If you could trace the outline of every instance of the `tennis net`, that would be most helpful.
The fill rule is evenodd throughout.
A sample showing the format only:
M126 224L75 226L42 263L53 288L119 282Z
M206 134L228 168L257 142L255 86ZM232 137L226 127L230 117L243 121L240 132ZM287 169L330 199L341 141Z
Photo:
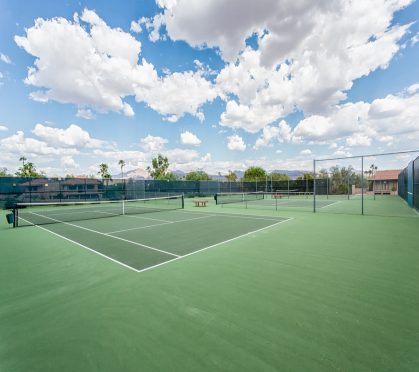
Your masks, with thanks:
M291 199L297 199L308 198L313 196L313 192L309 192L291 191L274 191L276 192L269 193L265 193L265 198L269 197L275 199L280 199L284 198Z
M35 203L16 203L14 210L14 227L33 225L39 225L86 220L101 218L106 218L124 215L131 215L172 210L180 209L184 209L184 199L182 195L177 196L173 196L143 199L108 201L82 202L71 202L51 203L47 202Z
M221 204L236 203L248 202L251 201L260 200L264 199L264 192L254 192L236 193L232 192L234 193L217 193L216 196L216 203L217 205Z

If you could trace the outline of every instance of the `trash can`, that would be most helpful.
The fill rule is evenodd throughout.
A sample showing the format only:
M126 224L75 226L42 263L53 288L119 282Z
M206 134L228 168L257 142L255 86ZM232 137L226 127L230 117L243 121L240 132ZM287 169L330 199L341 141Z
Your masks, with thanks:
M6 217L8 224L13 224L14 222L14 214L12 213L10 213L6 215Z

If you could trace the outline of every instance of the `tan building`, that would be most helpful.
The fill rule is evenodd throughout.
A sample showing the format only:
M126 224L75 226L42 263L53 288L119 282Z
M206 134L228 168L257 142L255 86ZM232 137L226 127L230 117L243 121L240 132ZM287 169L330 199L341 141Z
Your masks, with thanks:
M374 176L367 178L370 182L370 190L374 192L374 194L391 195L397 195L398 189L398 177L401 171L402 170L384 170L380 171L377 171Z

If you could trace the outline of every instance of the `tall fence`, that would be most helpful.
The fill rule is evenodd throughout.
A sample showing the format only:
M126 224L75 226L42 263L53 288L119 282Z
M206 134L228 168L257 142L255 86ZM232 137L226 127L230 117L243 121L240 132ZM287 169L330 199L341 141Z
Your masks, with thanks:
M34 178L0 177L0 208L11 209L17 202L51 202L138 199L182 194L186 197L204 197L211 198L218 193L231 193L266 192L266 196L262 202L258 200L247 204L245 207L273 209L280 211L313 211L327 213L360 214L391 216L408 216L419 217L412 207L419 211L419 151L406 151L402 152L316 160L312 175L316 179L284 180L275 180L269 176L252 182L208 181L183 181L120 179L106 180L86 178ZM238 203L237 208L244 207Z
M419 157L417 158L416 158L413 164L413 204L415 208L419 211Z
M399 177L399 195L407 202L409 206L413 207L419 211L419 157L410 162L406 168L405 167Z
M323 181L316 179L313 203L313 210L317 212L393 216L407 216L418 217L417 213L409 207L419 208L419 150L397 152L314 160L314 174L317 176L325 172L335 174L335 179L329 187L328 195L335 196L337 190L348 190L348 197L344 199L336 197L329 197L325 200L322 196L324 187Z
M84 201L107 200L136 199L183 194L187 197L202 196L212 196L218 193L243 192L250 192L261 191L265 192L290 191L309 193L313 193L313 180L274 180L269 177L252 182L204 181L188 181L178 180L174 181L158 180L150 180L120 179L106 180L87 178L33 178L11 177L0 177L0 208L12 208L15 203L22 202L34 203L42 202Z

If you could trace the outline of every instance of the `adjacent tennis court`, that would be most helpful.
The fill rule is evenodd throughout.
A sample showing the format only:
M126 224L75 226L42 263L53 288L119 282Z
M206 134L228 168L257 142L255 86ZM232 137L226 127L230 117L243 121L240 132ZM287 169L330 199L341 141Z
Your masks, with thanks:
M127 268L139 272L154 268L222 244L277 225L290 219L289 218L275 217L229 215L188 211L183 210L183 196L122 201L19 204L15 211L15 225L24 228L38 228L71 242L75 245L88 250Z

